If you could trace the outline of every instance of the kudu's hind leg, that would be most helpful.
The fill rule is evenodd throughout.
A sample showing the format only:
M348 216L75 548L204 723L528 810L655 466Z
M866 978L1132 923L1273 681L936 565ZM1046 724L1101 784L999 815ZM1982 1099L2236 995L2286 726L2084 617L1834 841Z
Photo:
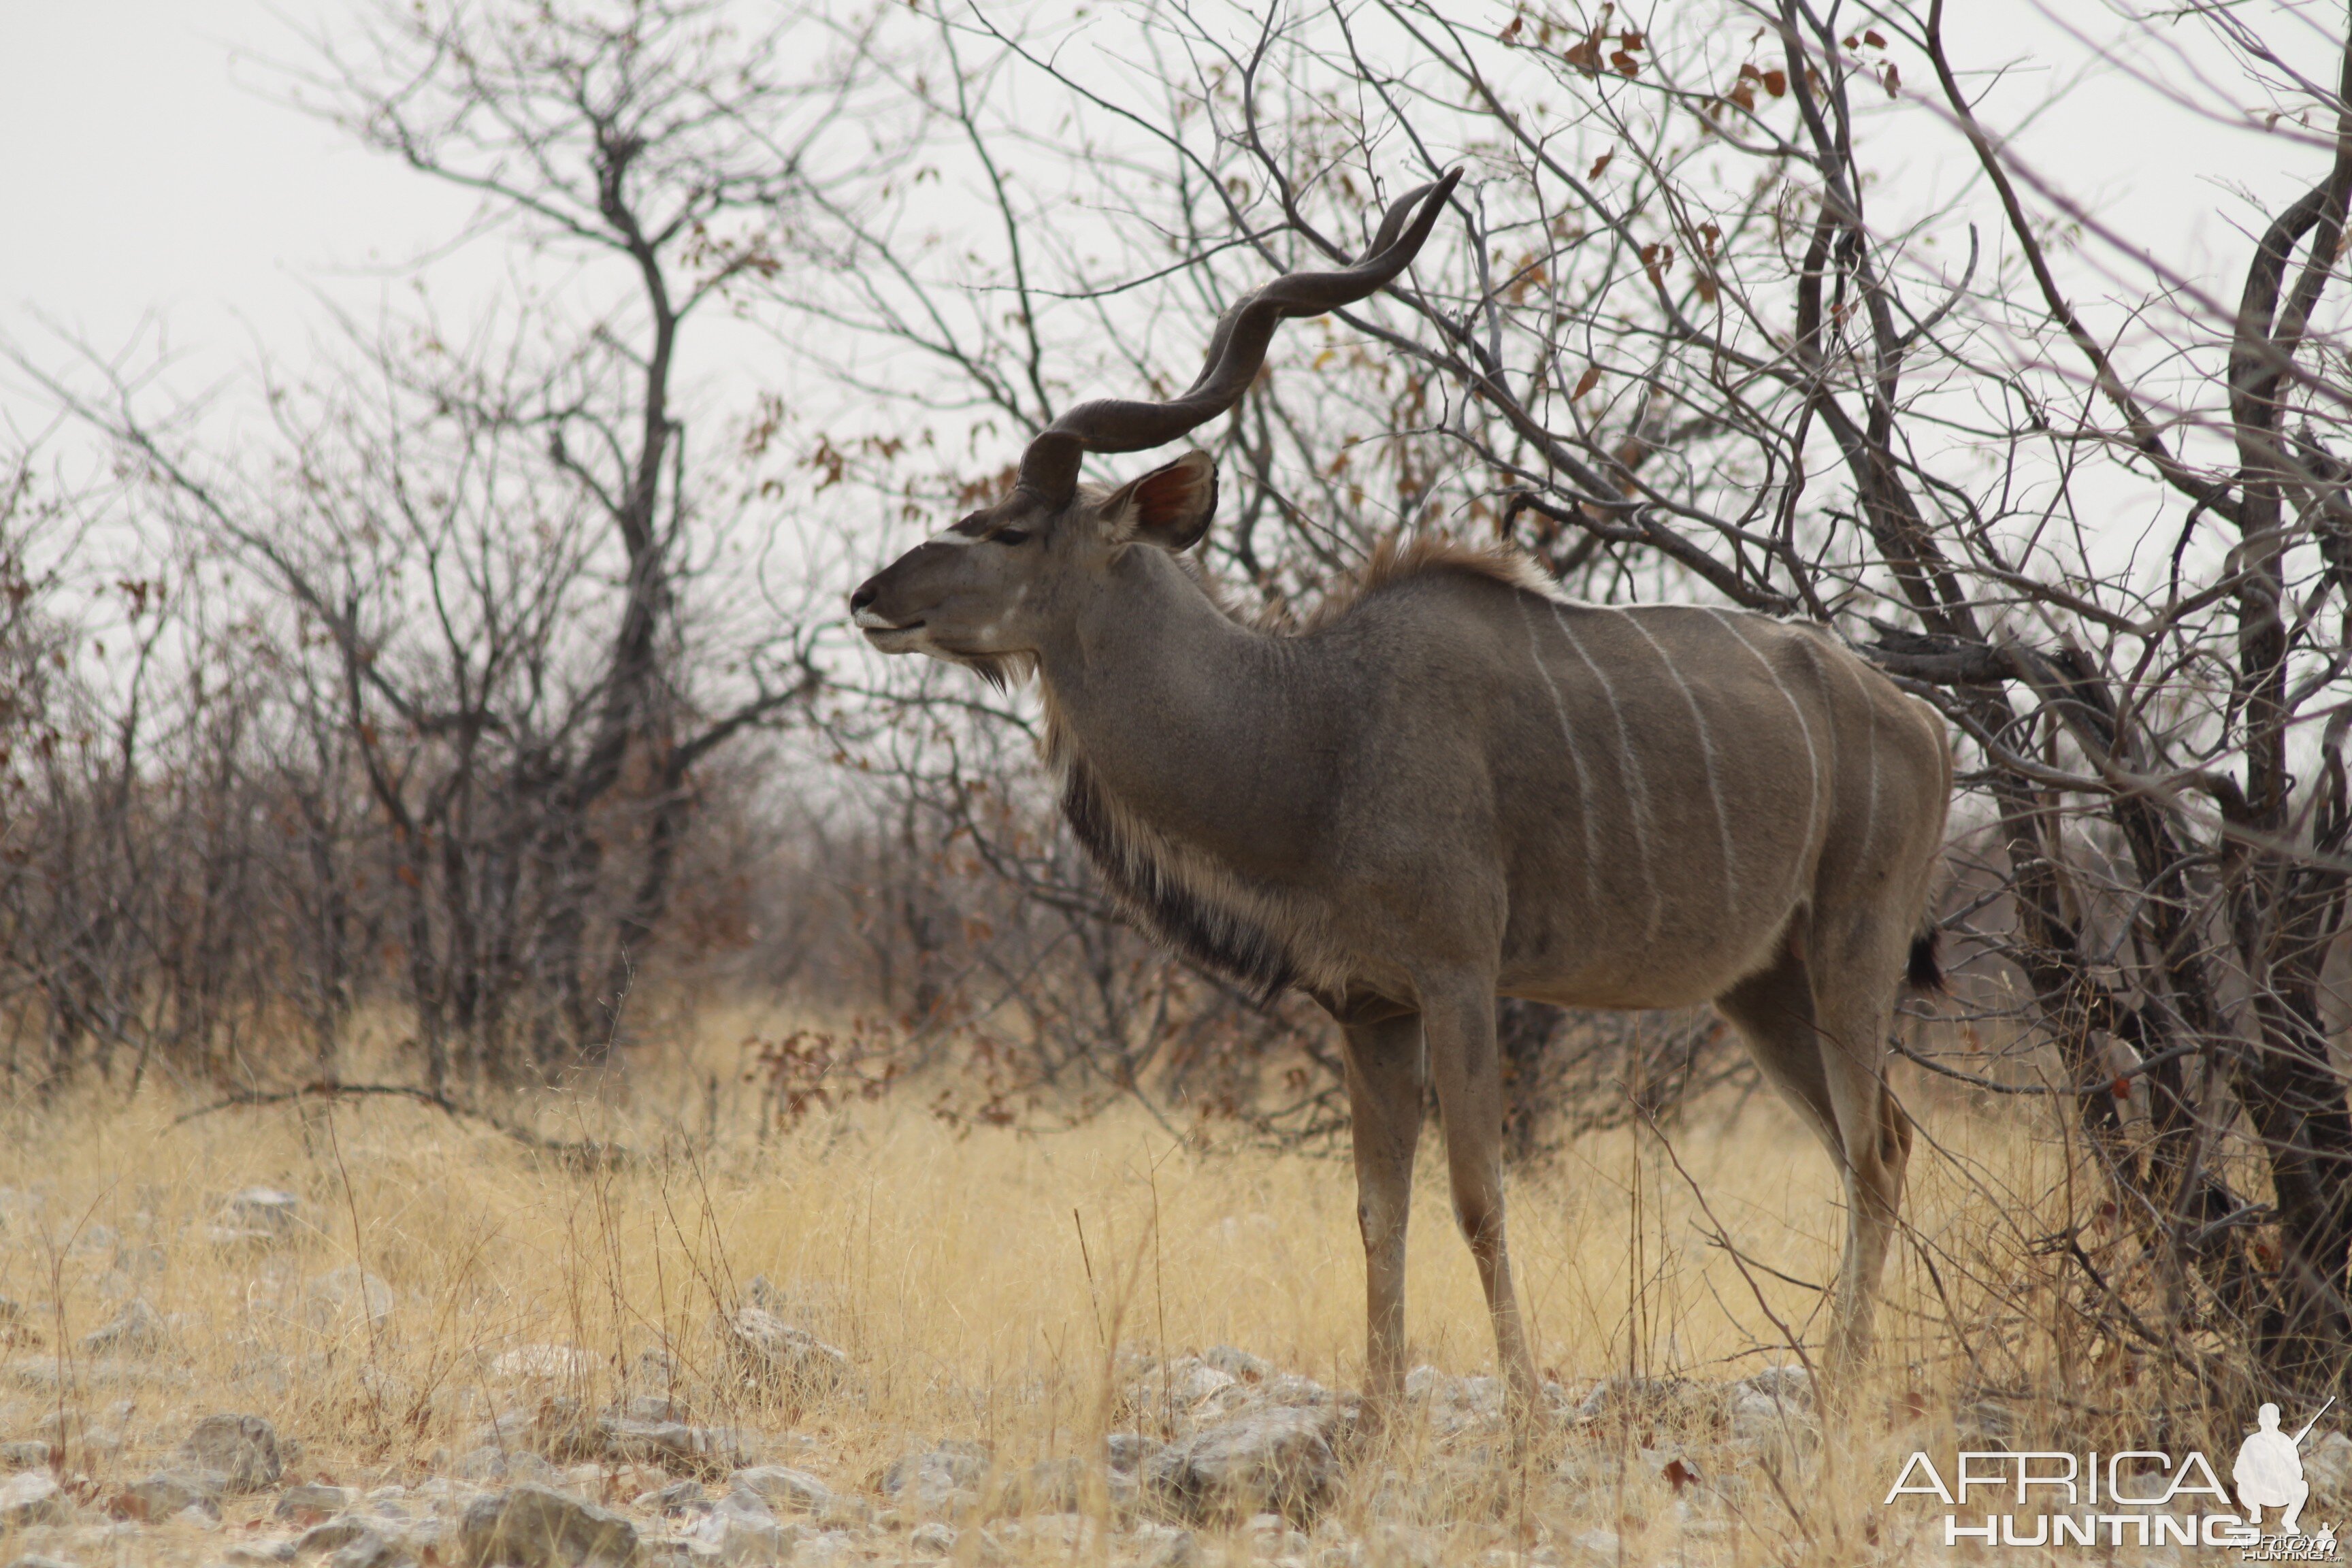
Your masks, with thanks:
M1867 1358L1871 1344L1874 1301L1888 1247L1895 1232L1911 1142L1910 1123L1886 1088L1884 1067L1894 995L1908 931L1899 925L1856 917L1844 931L1830 921L1817 921L1812 976L1820 1058L1843 1149L1849 1227L1831 1351L1832 1368L1850 1367ZM1880 926L1891 926L1894 940L1887 940Z
M1897 1210L1909 1141L1908 1124L1884 1089L1875 1046L1885 1033L1886 1002L1882 996L1872 1010L1861 983L1874 975L1869 966L1837 967L1854 998L1818 981L1814 968L1792 952L1717 999L1717 1006L1739 1028L1767 1077L1824 1143L1845 1189L1848 1225L1834 1307L1829 1361L1832 1371L1851 1366L1867 1352L1874 1299ZM1848 1039L1869 1044L1852 1051L1836 1042ZM1853 1022L1858 998L1867 1016ZM1891 973L1881 978L1891 994Z
M1476 1265L1490 1310L1501 1367L1514 1405L1522 1412L1532 1411L1538 1385L1515 1292L1506 1237L1502 1166L1503 1091L1495 1029L1495 998L1490 984L1481 982L1450 988L1442 997L1424 994L1424 1028L1444 1130L1454 1212Z
M1406 1014L1377 1022L1345 1026L1347 1080L1350 1104L1353 1154L1359 1191L1358 1215L1365 1251L1368 1319L1366 1407L1376 1422L1401 1410L1405 1373L1404 1293L1407 1233L1414 1159L1423 1120L1426 1062L1420 1016Z
M1717 999L1717 1008L1738 1027L1767 1079L1822 1141L1842 1173L1845 1151L1837 1131L1836 1113L1824 1072L1814 1014L1811 980L1804 963L1791 953Z

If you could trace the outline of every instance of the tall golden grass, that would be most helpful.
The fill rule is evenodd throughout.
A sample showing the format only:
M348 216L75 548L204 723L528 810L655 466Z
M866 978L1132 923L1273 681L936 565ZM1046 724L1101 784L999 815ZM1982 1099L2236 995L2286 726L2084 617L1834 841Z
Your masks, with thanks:
M0 1434L97 1432L62 1459L100 1489L152 1468L196 1414L229 1408L265 1415L303 1444L302 1473L411 1481L440 1467L488 1410L546 1393L499 1377L497 1357L522 1346L576 1347L560 1382L589 1401L615 1395L642 1352L667 1346L709 1418L739 1424L851 1490L910 1444L949 1436L987 1440L1003 1461L1096 1452L1134 1352L1160 1357L1229 1343L1341 1389L1356 1385L1362 1350L1362 1268L1345 1152L1284 1152L1118 1110L1066 1131L952 1127L927 1113L921 1089L815 1113L766 1138L721 1053L618 1085L541 1097L511 1108L549 1139L628 1152L593 1162L534 1149L497 1129L392 1099L213 1110L154 1089L128 1102L101 1088L8 1116L0 1153L0 1292L21 1306L0 1389ZM1671 1539L1713 1561L1847 1561L1899 1522L1876 1506L1903 1453L1941 1443L1988 1392L2008 1399L2020 1433L2069 1447L2070 1390L2114 1383L2113 1370L2071 1364L2056 1268L2031 1245L2051 1215L2074 1205L2072 1163L2043 1111L2022 1101L1976 1109L1921 1092L1906 1237L1888 1268L1877 1367L1822 1443L1769 1455L1720 1444L1720 1432L1597 1423L1523 1452L1486 1446L1496 1477L1517 1473L1517 1510L1451 1491L1415 1505L1444 1558L1586 1540L1644 1561ZM1843 1215L1824 1152L1776 1101L1703 1104L1677 1125L1597 1133L1512 1181L1509 1227L1521 1290L1542 1365L1575 1396L1598 1379L1628 1374L1726 1384L1769 1365L1800 1363L1821 1340ZM716 1375L711 1322L763 1275L804 1326L851 1353L863 1391L802 1407L762 1404ZM1432 1128L1416 1191L1409 1310L1413 1359L1454 1374L1492 1369L1485 1305L1447 1206L1439 1134ZM302 1225L284 1249L218 1245L207 1231L225 1195L258 1184L297 1194ZM168 1319L169 1345L142 1371L80 1346L136 1295ZM383 1321L305 1298L305 1282L352 1263L389 1283L397 1300ZM1712 1534L1656 1458L1672 1451L1746 1485ZM1332 1517L1372 1531L1387 1466L1366 1464Z

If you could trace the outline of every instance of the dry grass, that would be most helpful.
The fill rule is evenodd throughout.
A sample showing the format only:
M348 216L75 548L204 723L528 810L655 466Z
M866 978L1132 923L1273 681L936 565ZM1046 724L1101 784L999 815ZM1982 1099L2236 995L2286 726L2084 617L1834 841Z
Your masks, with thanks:
M587 1352L560 1382L592 1401L614 1396L642 1351L670 1347L704 1418L754 1430L772 1456L859 1491L894 1455L936 1437L983 1439L1007 1474L1033 1458L1098 1453L1128 1358L1234 1345L1342 1389L1358 1382L1363 1281L1347 1161L1177 1139L1138 1110L1062 1131L953 1131L923 1113L921 1092L817 1115L762 1144L734 1089L685 1072L623 1097L553 1098L532 1108L543 1132L625 1142L636 1157L586 1172L487 1129L397 1101L229 1110L180 1121L185 1103L154 1091L127 1106L100 1095L11 1120L0 1151L0 1292L24 1309L0 1390L0 1438L64 1434L63 1469L88 1476L93 1496L152 1468L197 1415L226 1408L263 1415L304 1446L298 1471L365 1484L416 1481L442 1466L485 1414L550 1392L493 1373L501 1352L555 1343ZM1488 1552L1829 1563L1927 1550L1930 1517L1877 1507L1896 1461L1917 1446L1950 1450L1952 1414L1993 1384L2071 1388L2084 1378L2037 1307L2032 1207L2064 1194L2066 1163L2011 1101L2003 1122L1957 1109L1927 1111L1910 1202L1916 1235L1889 1269L1880 1369L1824 1445L1774 1453L1675 1414L1589 1423L1516 1458L1486 1433L1411 1432L1354 1468L1319 1541L1412 1539L1409 1558L1484 1562ZM1727 1383L1821 1342L1820 1297L1842 1222L1826 1159L1778 1104L1704 1109L1679 1129L1596 1135L1513 1188L1512 1245L1541 1361L1572 1396L1612 1373ZM717 1375L710 1323L756 1274L773 1282L803 1325L850 1352L864 1392L801 1407L759 1400ZM1410 1316L1416 1359L1454 1374L1488 1372L1492 1350L1475 1274L1452 1226L1433 1135L1417 1189ZM258 1184L297 1194L304 1225L289 1248L221 1247L206 1237L223 1195ZM133 1366L79 1348L135 1295L169 1318L169 1349ZM382 1323L307 1300L303 1282L352 1262L391 1283L397 1303ZM219 1541L163 1535L142 1549L202 1560ZM1677 1452L1710 1482L1684 1493L1661 1465ZM2064 1411L2049 1405L2015 1413L2063 1439ZM866 1553L905 1556L904 1537L881 1531ZM615 1497L643 1478L604 1478Z

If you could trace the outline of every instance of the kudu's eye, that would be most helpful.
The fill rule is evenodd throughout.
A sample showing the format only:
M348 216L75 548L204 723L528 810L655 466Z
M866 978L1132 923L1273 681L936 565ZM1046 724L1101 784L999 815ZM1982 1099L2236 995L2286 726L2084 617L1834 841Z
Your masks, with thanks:
M990 542L1009 545L1018 545L1028 542L1033 536L1031 532L1020 529L1006 528L1001 529L987 536Z

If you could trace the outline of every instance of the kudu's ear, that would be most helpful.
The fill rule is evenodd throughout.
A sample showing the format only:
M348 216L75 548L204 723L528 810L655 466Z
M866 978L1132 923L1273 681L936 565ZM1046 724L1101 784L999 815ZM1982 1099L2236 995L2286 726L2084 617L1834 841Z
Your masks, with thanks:
M1207 452L1195 448L1169 464L1127 483L1108 499L1101 512L1102 523L1112 543L1142 542L1176 552L1188 549L1204 534L1213 516L1217 492L1215 462Z

